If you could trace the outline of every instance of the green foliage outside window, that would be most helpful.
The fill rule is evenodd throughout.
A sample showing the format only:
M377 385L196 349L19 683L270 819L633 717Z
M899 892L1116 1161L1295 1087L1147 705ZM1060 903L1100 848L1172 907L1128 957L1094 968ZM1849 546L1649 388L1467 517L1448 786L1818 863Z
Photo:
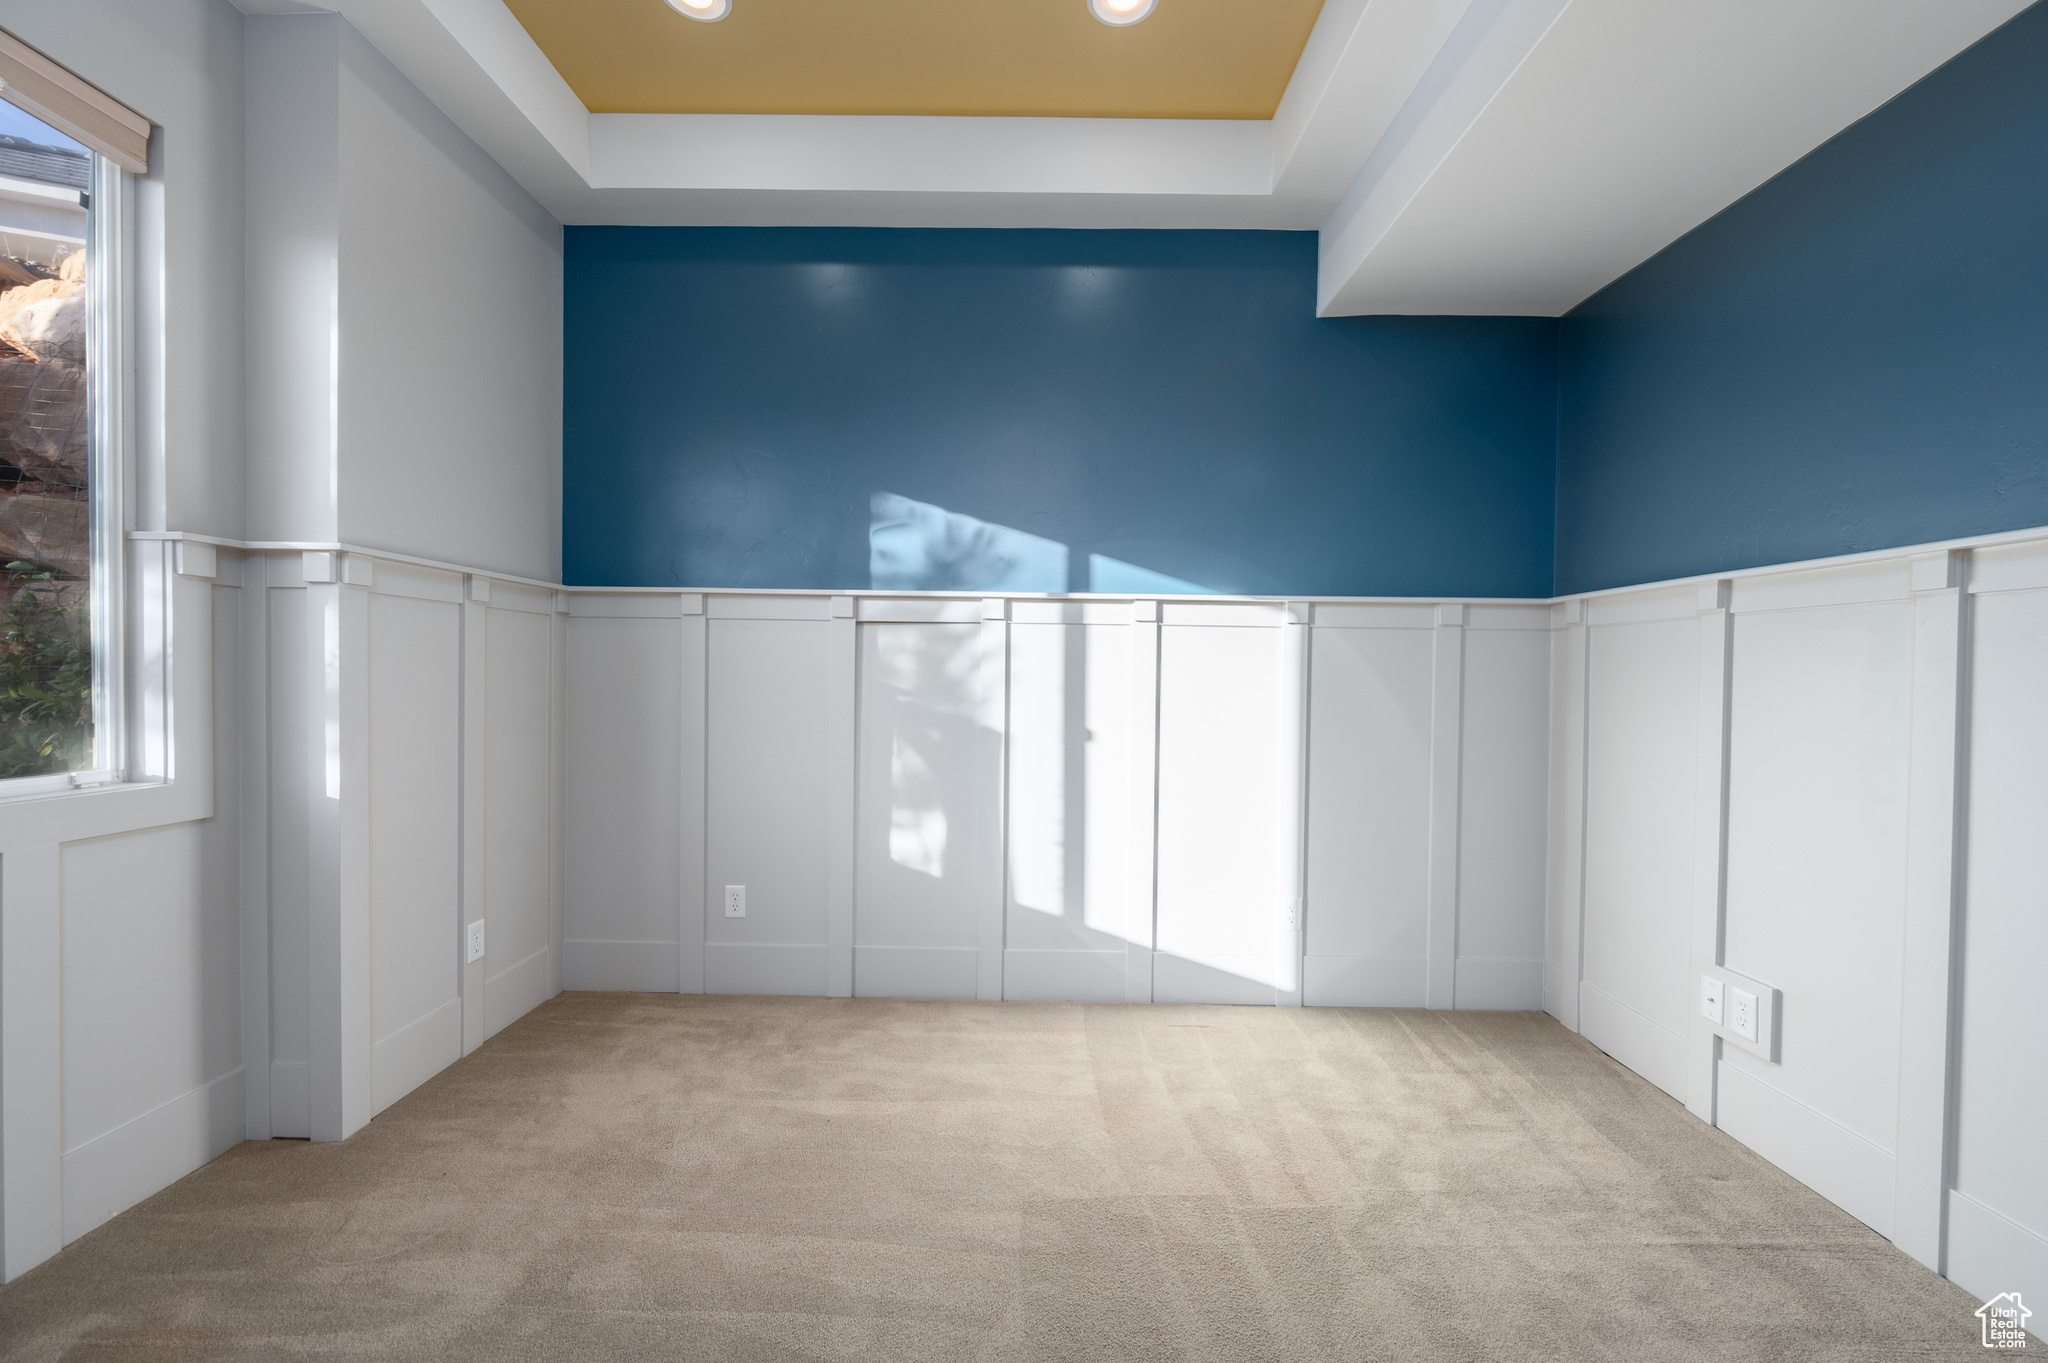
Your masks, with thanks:
M19 559L6 565L7 579L15 598L5 609L0 634L0 779L47 774L82 768L90 764L92 677L89 623L84 602L66 599L74 595L51 571Z

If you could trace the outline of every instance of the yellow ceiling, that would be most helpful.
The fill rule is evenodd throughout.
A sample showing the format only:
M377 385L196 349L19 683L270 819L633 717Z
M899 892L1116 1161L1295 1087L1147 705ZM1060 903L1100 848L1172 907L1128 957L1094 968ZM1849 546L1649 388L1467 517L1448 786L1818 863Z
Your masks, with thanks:
M1153 15L1132 27L1111 27L1091 17L1085 0L733 0L730 15L715 23L692 22L660 0L507 0L509 7L591 112L1052 116L1264 119L1273 115L1323 0L1160 0Z

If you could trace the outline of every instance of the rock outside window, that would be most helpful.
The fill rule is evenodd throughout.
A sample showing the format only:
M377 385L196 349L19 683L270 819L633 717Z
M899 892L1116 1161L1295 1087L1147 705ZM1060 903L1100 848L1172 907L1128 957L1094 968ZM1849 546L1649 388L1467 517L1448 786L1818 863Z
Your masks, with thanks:
M91 379L91 200L96 158L87 148L10 103L0 103L0 566L0 782L89 771L103 763L105 745L95 723L94 615L96 607L94 573L94 476Z

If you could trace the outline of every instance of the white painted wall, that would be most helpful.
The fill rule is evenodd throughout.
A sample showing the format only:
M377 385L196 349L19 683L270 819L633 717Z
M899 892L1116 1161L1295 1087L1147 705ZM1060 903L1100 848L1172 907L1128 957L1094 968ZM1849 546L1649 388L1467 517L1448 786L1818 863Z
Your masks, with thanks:
M1891 1231L1894 1137L1899 1102L1898 1049L1906 879L1908 769L1914 622L1902 560L1861 570L1845 595L1882 595L1879 600L1818 605L1803 590L1822 584L1819 576L1784 584L1784 606L1763 595L1781 583L1740 584L1735 593L1729 771L1725 959L1729 968L1785 990L1781 1059L1775 1066L1737 1047L1724 1051L1724 1096L1719 1125L1760 1150L1809 1113L1824 1117L1828 1160L1808 1170L1789 1155L1779 1160L1880 1231Z
M244 954L263 953L262 970L244 972L254 985L245 1008L261 1003L269 1026L255 1033L248 1048L260 1071L252 1084L251 1131L301 1139L311 1135L311 1023L309 1010L312 885L310 801L314 798L313 707L317 660L303 579L292 573L289 588L274 587L267 577L284 575L285 560L274 575L261 557L245 565L245 606L254 617L247 633L259 657L254 673L262 683L263 709L250 702L245 729L255 730L250 795L263 799L249 821L253 868L247 884L244 920L257 920L244 939Z
M701 987L706 992L822 995L827 992L828 888L828 601L762 597L713 599L691 623L705 630L703 701L693 719L704 735L705 768L702 778L704 833L700 902L704 907ZM746 918L727 918L722 907L726 885L746 886Z
M1170 603L1163 608L1160 651L1157 887L1153 997L1161 1002L1276 1003L1280 989L1292 987L1294 964L1281 955L1280 934L1285 925L1284 844L1272 812L1281 799L1284 780L1279 705L1282 682L1280 606Z
M224 561L218 578L177 577L167 547L146 542L129 546L136 719L171 742L142 745L137 785L0 804L0 1254L0 1278L13 1278L109 1217L209 1159L243 1136L244 1078L235 852L239 832L237 564ZM146 530L178 525L230 536L243 533L242 18L225 0L88 0L62 5L3 0L0 25L155 120L151 173L132 187L139 273L131 524Z
M2048 661L2048 537L2027 541L1753 573L1718 582L1612 593L1559 605L1553 634L1546 1008L1610 1054L1982 1299L2010 1290L2048 1295L2048 1165L2038 1156L2048 1029L2039 987L2048 958L2041 768L2048 758L2038 682ZM1699 974L1719 965L1776 989L1782 997L1778 1054L1768 1058L1736 1044L1699 1016Z
M219 815L60 844L62 959L62 1239L68 1243L242 1139L244 1098L238 923L236 918L238 745L235 725L238 592L233 586L186 592L191 608L210 609L214 706L201 731L217 734L215 800Z
M549 581L559 578L561 517L562 246L560 224L344 21L303 15L283 23L333 23L339 30L340 427L339 540Z
M231 560L187 577L174 573L171 545L140 540L129 547L130 648L136 656L134 725L168 741L141 744L130 784L0 802L0 1100L0 1272L12 1279L92 1228L242 1139L246 1081L236 885L239 809L238 565Z
M249 539L331 550L340 540L385 552L270 554L253 561L263 596L245 668L265 707L246 727L257 814L243 874L245 960L264 959L267 971L244 970L267 1026L250 1026L249 1131L340 1139L559 987L562 639L549 583L559 574L560 230L550 217L338 15L294 12L236 20L246 40L248 371ZM463 961L463 926L486 922L485 958ZM490 589L492 571L532 580Z
M462 582L451 575L433 574L421 587L443 586L450 601L375 592L368 601L368 867L372 963L373 1107L379 1111L461 1055L460 869Z
M1528 1009L1540 1006L1544 947L1544 877L1547 819L1543 812L1549 765L1549 709L1550 623L1548 610L1479 605L1465 611L1460 748L1454 1002L1459 1008Z
M248 440L258 456L247 463L246 535L257 540L331 542L340 538L336 498L339 414L336 408L336 302L340 288L340 179L339 23L314 16L252 18L246 22L246 284L248 307L246 364Z
M1584 861L1583 974L1578 982L1582 1026L1587 1037L1667 1091L1682 1094L1689 999L1688 965L1697 715L1698 632L1689 592L1593 603L1590 630L1590 677L1586 685L1586 823Z
M135 215L139 260L163 262L160 294L144 290L134 322L140 351L138 399L154 419L138 424L132 520L136 529L177 528L228 536L243 534L244 128L243 16L226 0L0 0L0 27L114 95L156 123L149 176L137 184Z
M248 30L248 287L252 301L249 358L250 429L262 456L251 464L249 536L270 541L343 542L548 581L560 575L561 239L557 222L337 14L252 15Z
M559 986L562 654L553 590L487 580L359 554L309 578L301 554L241 554L245 538L336 540L346 477L391 481L370 456L441 462L388 501L415 522L369 520L354 528L490 568L557 574L559 251L552 223L335 20L292 30L245 18L225 0L87 0L60 6L6 2L0 24L155 120L151 175L136 183L131 531L129 605L134 784L0 806L0 1275L9 1278L248 1135L340 1135ZM408 292L432 321L336 365L388 319L394 278L383 260L336 285L340 263L390 252L389 222L343 222L379 197L406 199L430 240ZM423 382L441 404L402 450L369 419L419 416ZM458 938L465 914L493 923L486 960L463 968ZM379 365L417 377L401 403ZM215 536L223 547L166 541L164 531ZM478 439L445 456L454 420ZM436 272L432 252L469 253Z
M1430 781L1435 657L1435 611L1428 606L1326 607L1319 614L1336 622L1316 627L1311 661L1305 1001L1312 1005L1420 1007L1426 1005L1430 876Z
M568 987L1531 1007L1539 996L1561 1020L1978 1295L2048 1291L2048 1185L2038 1153L2044 1062L2040 672L2048 661L2048 540L1784 571L1544 606L1429 603L1084 602L664 593L554 593L558 287L545 224L335 19L304 49L217 0L0 1L0 23L146 112L162 126L136 205L143 257L165 267L139 311L135 525L243 536L362 537L540 581L524 584L380 554L194 553L153 538L131 542L139 718L175 727L148 784L0 806L0 1263L8 1278L249 1134L340 1136L566 983ZM308 274L255 182L332 129L332 156L292 162L352 188ZM1719 962L1783 990L1781 1054L1766 1061L1723 1042L1696 1014L1697 973ZM355 246L410 262L390 200L418 205L427 247L466 233L473 253L411 276L366 269L337 314L288 303L349 270ZM257 117L328 87L278 78L331 56L333 119ZM500 349L427 346L417 313ZM461 924L483 917L491 951L465 967ZM747 920L716 911L725 883L749 885ZM1297 659L1306 658L1307 719L1290 728ZM350 499L416 475L412 500ZM338 408L305 397L341 362ZM1303 865L1299 936L1287 923Z
M242 850L247 956L265 963L249 980L250 1003L268 1022L247 1034L252 1082L248 1134L341 1139L561 987L561 697L565 618L554 590L356 553L274 552L247 556L244 668L262 702L241 707L246 773L265 790ZM487 947L479 962L465 961L464 927L483 920Z
M857 996L976 998L982 976L983 918L1000 910L1001 854L999 765L989 758L1001 745L1003 706L999 656L988 657L978 602L963 602L930 614L966 616L962 619L881 619L859 625L860 671L852 989ZM988 944L990 973L1000 978L1000 936Z
M466 689L466 706L475 706L480 689L484 718L465 727L472 735L481 727L484 748L481 798L484 810L481 856L482 906L488 925L482 1036L491 1035L560 990L560 860L554 775L560 766L546 737L558 731L554 600L551 592L503 582L495 583L488 608L471 607L465 627L484 631L484 684Z
M576 590L567 623L567 988L924 997L1281 1003L1311 1003L1529 1009L1541 1005L1551 616L1548 606L1076 600ZM1290 652L1308 657L1307 723L1289 728ZM1289 924L1295 857L1307 862L1303 938ZM725 886L746 886L747 917L724 916ZM1306 775L1307 802L1298 816L1285 792Z
M1015 602L1009 641L1007 890L1002 995L1010 999L1123 1001L1132 943L1150 943L1151 897L1137 801L1149 801L1154 783L1137 770L1149 709L1134 698L1140 648L1156 646L1156 629L1140 630L1127 604Z
M2048 674L2048 542L1976 552L1971 568L1968 778L1967 914L1962 929L1954 1194L1948 1200L1947 1274L1980 1298L2018 1289L2028 1300L2048 1300L2048 1175L2041 1154L2041 1133L2048 1128L2048 1055L2048 992L2041 987L2048 958L2048 803L2048 710L2043 707L2041 679Z
M1544 607L1389 605L1317 605L1311 643L1308 763L1305 1003L1342 1006L1531 1008L1542 1000L1544 817L1538 815L1549 770L1550 612Z
M562 978L565 989L676 990L681 984L679 960L683 872L679 846L683 776L680 769L683 694L681 633L674 597L578 595L567 623L567 710L565 724L566 919Z

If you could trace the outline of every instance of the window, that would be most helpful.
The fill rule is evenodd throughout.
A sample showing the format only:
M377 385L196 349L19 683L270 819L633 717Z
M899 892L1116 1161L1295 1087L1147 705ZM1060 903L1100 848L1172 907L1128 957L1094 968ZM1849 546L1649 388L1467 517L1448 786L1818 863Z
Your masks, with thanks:
M118 779L122 764L120 583L123 522L119 502L119 366L106 361L117 351L123 168L94 130L106 124L99 106L129 111L0 32L0 372L0 795L29 794ZM116 153L134 167L133 149Z

